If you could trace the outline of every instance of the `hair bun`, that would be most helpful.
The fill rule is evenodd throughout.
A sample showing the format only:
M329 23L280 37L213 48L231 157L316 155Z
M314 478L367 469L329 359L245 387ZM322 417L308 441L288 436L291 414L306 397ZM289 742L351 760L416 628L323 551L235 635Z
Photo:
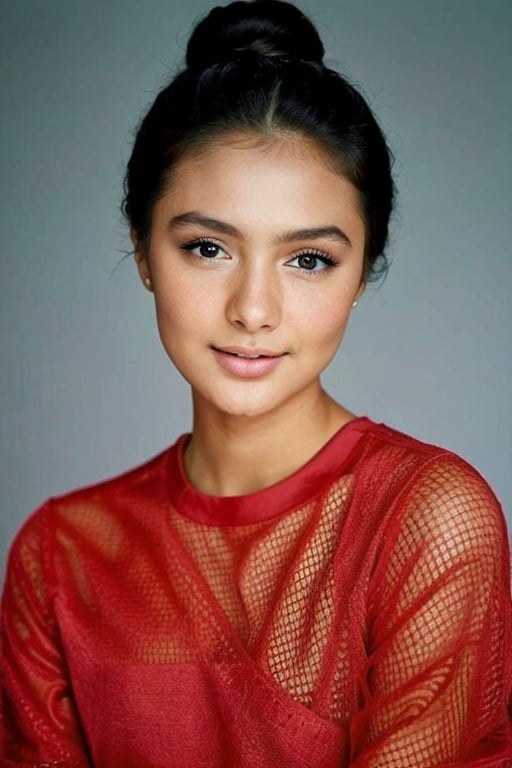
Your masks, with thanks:
M186 60L187 66L203 69L218 63L225 63L239 58L246 53L264 57L273 57L282 56L321 63L324 55L324 47L314 26L295 6L282 0L253 0L249 2L237 0L224 7L216 7L200 22L193 31L187 47Z

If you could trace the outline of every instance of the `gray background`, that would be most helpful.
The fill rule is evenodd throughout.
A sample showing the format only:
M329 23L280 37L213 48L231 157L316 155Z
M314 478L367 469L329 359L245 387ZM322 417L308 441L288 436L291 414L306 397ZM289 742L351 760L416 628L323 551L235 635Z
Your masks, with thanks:
M190 425L188 392L159 346L150 297L139 284L131 259L121 259L130 244L118 211L123 170L137 119L180 60L191 24L210 5L202 0L180 3L161 0L20 0L2 3L0 33L1 97L1 286L0 319L1 349L0 568L11 537L27 514L47 496L109 476L153 456ZM461 453L482 471L512 514L511 216L512 72L512 4L507 0L387 0L309 0L302 5L313 16L327 45L329 60L362 85L388 135L395 154L400 199L390 252L394 262L389 278L379 290L368 290L355 312L342 351L325 376L326 385L347 407Z

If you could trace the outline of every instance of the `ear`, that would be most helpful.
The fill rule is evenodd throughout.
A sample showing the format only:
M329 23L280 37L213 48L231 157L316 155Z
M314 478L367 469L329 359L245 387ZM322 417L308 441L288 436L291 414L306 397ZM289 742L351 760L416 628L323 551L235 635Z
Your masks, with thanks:
M134 256L139 274L142 281L146 288L150 289L151 285L151 279L148 259L145 247L142 244L136 231L132 228L130 231L130 236L134 250Z
M366 281L362 280L355 296L354 297L354 302L357 303L364 292L366 288Z

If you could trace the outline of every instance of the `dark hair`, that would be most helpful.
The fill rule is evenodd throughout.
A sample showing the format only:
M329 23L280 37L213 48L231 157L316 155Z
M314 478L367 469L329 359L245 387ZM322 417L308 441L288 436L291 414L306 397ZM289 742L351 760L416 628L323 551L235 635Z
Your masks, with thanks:
M159 94L140 125L126 172L123 212L142 246L148 242L153 205L163 193L180 158L226 132L250 131L272 136L294 132L310 138L326 152L339 170L359 191L362 211L366 226L365 279L375 278L387 269L387 261L384 253L395 189L391 175L391 155L382 132L364 98L345 78L323 64L324 48L315 27L294 5L280 0L237 1L223 7L216 7L195 27L188 44L185 69Z

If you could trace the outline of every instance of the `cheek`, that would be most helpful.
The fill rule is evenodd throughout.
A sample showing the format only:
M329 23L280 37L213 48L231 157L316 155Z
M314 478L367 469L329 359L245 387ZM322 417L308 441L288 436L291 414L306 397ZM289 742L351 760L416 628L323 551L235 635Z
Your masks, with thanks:
M295 322L301 328L304 335L309 338L312 345L318 345L318 353L323 354L321 345L326 343L337 344L341 340L349 318L351 305L344 296L338 294L333 296L328 293L313 303L309 302L304 302L296 307Z
M193 291L186 281L173 282L172 287L166 286L164 290L159 290L157 285L155 292L156 317L161 336L171 343L185 341L185 337L199 334L211 327L217 302L211 291L198 291L195 285Z
M324 347L330 347L330 349L335 351L342 341L348 321L348 314L344 311L343 313L333 314L329 319L329 321L324 323L321 328L322 338L324 342Z

